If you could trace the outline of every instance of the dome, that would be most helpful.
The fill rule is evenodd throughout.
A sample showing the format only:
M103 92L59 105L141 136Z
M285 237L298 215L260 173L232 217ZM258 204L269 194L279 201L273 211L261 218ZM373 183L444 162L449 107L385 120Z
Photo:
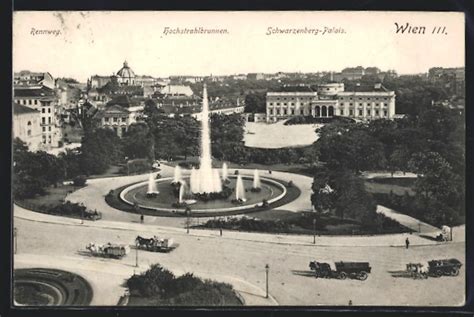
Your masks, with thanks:
M135 76L134 72L133 71L128 65L127 61L124 61L123 66L117 73L118 78L119 77L126 78L134 78Z

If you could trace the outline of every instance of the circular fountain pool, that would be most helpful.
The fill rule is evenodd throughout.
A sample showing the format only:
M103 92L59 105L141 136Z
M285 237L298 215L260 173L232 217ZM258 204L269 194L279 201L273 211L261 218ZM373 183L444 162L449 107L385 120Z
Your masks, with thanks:
M252 176L241 175L243 184L245 201L238 203L233 202L236 197L236 176L229 176L229 182L225 185L233 190L232 194L227 198L215 199L208 201L204 201L198 200L193 204L189 206L193 213L215 213L235 211L243 211L261 206L264 200L270 205L282 199L287 194L287 190L284 184L276 180L268 178L260 178L261 184L260 191L256 192L252 191L253 184L253 180ZM174 207L172 205L179 201L172 184L174 178L165 178L156 180L156 190L160 193L153 197L147 197L148 185L148 181L132 185L121 191L120 195L120 199L124 202L130 205L138 204L139 207L144 209L162 211L184 213L186 206ZM189 176L182 179L189 184Z

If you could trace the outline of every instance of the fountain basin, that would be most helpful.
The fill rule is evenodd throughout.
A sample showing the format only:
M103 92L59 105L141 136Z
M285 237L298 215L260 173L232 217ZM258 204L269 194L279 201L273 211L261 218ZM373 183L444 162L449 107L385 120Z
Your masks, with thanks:
M267 178L261 178L261 191L257 193L251 191L254 178L250 175L241 175L246 190L245 195L246 201L242 201L242 204L237 205L231 202L236 199L235 192L227 199L219 199L205 202L201 201L194 201L192 209L192 213L210 213L208 212L216 213L234 211L243 211L254 208L261 205L265 201L270 204L283 198L287 192L286 187L281 183L276 180ZM122 201L132 206L136 203L141 208L151 210L171 212L184 212L185 207L173 207L172 205L176 203L178 199L174 196L172 183L173 177L156 180L156 184L157 190L161 193L154 197L146 197L147 181L132 185L121 191L119 196ZM228 187L235 188L236 176L229 176L230 183ZM187 181L188 177L182 177ZM186 199L183 200L188 205Z

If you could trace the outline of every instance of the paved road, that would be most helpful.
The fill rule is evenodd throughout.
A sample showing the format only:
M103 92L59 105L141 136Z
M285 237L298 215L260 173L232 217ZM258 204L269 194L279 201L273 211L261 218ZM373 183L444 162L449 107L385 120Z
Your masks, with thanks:
M188 235L182 230L176 228L174 233L168 234L181 244L176 250L169 254L154 253L139 251L139 264L144 269L152 263L159 263L175 272L193 272L206 276L224 279L235 285L240 285L236 281L245 281L249 294L244 293L249 304L261 301L265 282L264 266L268 263L270 267L270 293L280 305L346 305L350 299L356 305L461 305L464 301L465 272L463 267L458 277L433 278L417 281L405 278L393 278L389 272L403 269L407 262L425 262L429 259L455 257L465 263L465 243L455 243L412 247L408 250L402 247L376 246L329 246L277 243L264 241L238 240L228 237L197 235ZM19 229L18 248L18 256L14 257L15 265L34 262L39 258L43 259L48 258L65 269L69 266L74 268L85 261L94 261L93 268L102 273L85 275L92 285L101 285L103 278L113 285L107 285L111 292L95 299L94 304L109 304L115 301L121 292L119 277L108 279L110 272L117 273L116 266L121 265L130 272L135 263L134 252L122 260L94 259L78 253L89 241L106 242L132 243L137 234L147 230L151 226L141 225L137 230L101 228L86 226L47 223L15 218L15 226ZM314 279L308 270L308 262L314 259L325 261L349 260L358 261L369 261L373 269L367 281ZM72 259L69 265L62 259Z

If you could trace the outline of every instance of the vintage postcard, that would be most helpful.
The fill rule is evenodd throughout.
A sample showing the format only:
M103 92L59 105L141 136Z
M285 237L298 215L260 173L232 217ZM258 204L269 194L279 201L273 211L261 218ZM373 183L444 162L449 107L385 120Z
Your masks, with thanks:
M50 306L238 307L243 306L351 306L460 307L466 303L465 179L465 18L462 12L307 11L159 11L19 11L13 13L13 164L12 168L13 270L12 307Z

